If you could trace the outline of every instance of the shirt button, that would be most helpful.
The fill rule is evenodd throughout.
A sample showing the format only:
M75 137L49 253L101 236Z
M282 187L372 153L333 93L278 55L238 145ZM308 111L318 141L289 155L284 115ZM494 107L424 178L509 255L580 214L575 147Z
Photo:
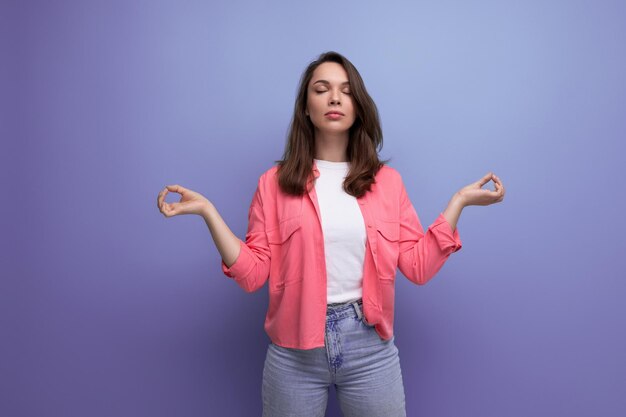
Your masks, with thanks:
M369 228L373 228L371 227L373 226L368 224L367 227Z

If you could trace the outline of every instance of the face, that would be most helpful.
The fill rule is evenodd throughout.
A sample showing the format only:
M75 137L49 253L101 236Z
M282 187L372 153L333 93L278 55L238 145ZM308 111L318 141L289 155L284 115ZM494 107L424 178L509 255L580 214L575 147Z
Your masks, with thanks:
M315 127L321 131L331 133L345 132L351 127L355 120L355 115L350 87L347 73L341 64L333 62L324 62L315 69L308 86L308 90L307 107L306 111ZM333 111L340 112L340 115L330 115L327 113Z

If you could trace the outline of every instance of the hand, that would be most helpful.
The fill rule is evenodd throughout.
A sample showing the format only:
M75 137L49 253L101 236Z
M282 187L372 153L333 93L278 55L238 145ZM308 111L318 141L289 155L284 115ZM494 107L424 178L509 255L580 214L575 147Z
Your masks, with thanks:
M464 187L457 193L463 202L465 206L474 205L479 205L484 206L503 201L505 193L505 189L499 178L491 172L490 172L477 181ZM480 188L491 180L493 180L495 186L495 190L484 189Z
M179 185L169 185L159 193L157 199L157 205L159 209L166 217L170 217L181 214L196 214L201 215L208 205L211 204L210 201L200 194L191 190L185 188ZM165 196L170 191L181 194L182 196L179 202L169 203L165 202Z

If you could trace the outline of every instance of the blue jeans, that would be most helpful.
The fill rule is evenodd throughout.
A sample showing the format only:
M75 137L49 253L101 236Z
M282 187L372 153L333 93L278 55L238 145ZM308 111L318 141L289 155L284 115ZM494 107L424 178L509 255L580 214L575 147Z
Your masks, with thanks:
M366 322L362 313L362 299L349 303L328 305L325 334L325 347L305 350L284 347L269 343L263 373L262 393L263 403L263 417L325 417L330 383L335 385L337 398L344 417L406 417L405 396L397 346L393 343L395 337L387 341L382 340L373 327Z

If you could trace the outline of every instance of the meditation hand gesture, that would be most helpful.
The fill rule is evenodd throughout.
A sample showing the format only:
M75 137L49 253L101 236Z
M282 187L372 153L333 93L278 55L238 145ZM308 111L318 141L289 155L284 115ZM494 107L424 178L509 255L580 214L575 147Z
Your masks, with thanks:
M157 205L160 211L167 217L169 217L181 214L196 214L201 215L207 206L211 204L210 201L200 194L191 190L185 188L179 185L169 185L159 193L157 199ZM181 198L179 202L169 203L165 202L165 196L170 191L181 194Z
M458 191L458 194L461 198L465 206L474 205L479 205L483 206L492 204L503 201L505 193L504 187L500 179L496 175L490 172L479 180L464 187ZM493 180L495 186L495 190L484 189L480 188L491 180Z

